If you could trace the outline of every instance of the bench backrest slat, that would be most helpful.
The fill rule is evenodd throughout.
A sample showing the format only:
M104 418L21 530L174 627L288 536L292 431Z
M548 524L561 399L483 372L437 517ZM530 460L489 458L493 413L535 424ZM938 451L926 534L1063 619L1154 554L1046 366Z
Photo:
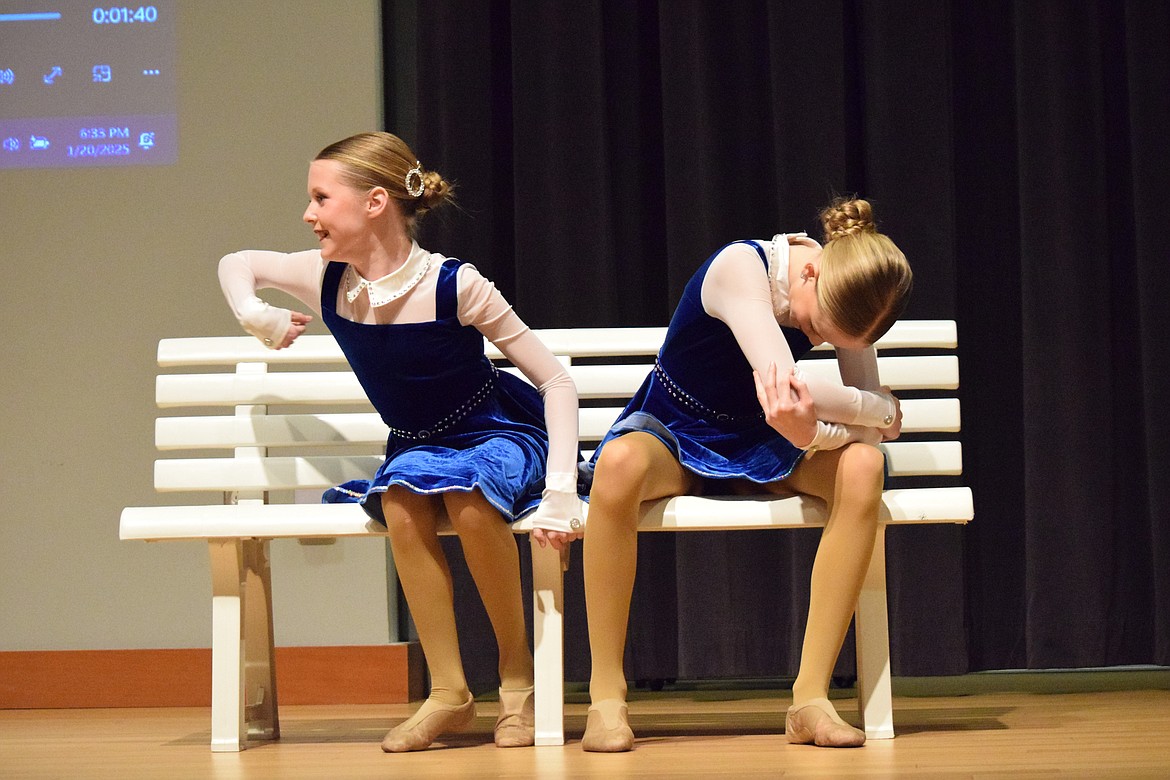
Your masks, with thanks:
M163 459L155 462L155 489L166 492L185 491L291 490L301 488L325 488L358 478L369 478L382 463L382 457L375 455L362 456L336 456L237 458Z
M380 455L320 455L308 456L234 458L159 459L155 464L155 488L160 491L199 491L288 490L299 488L326 488L352 479L369 478L383 462ZM892 442L881 445L887 455L887 467L891 477L956 475L962 472L961 450L957 442Z
M161 408L188 406L232 406L250 404L368 404L367 397L351 371L285 372L251 374L220 373L208 374L167 374L158 376L156 382L156 404ZM882 356L878 360L880 381L896 390L951 389L958 387L958 362L954 355ZM568 368L582 399L629 398L642 383L651 366L641 364L619 365L573 365ZM811 375L832 381L840 381L835 360L808 359L800 361L800 367ZM516 368L504 368L508 372L520 375Z
M161 340L157 352L157 363L163 367L229 365L245 361L292 365L309 363L345 365L345 359L334 339L327 335L308 335L300 337L291 348L275 351L267 349L257 340L249 336L182 338ZM584 357L608 355L654 355L662 342L667 328L644 328L548 329L537 331L542 340L554 353L571 357ZM936 350L954 349L957 342L955 322L947 320L905 320L897 322L877 344L879 350L914 348ZM487 342L486 349L492 359L501 357L499 350Z
M161 417L156 420L155 439L158 450L207 449L245 447L314 447L351 445L380 446L386 442L388 429L377 414L372 412L252 416ZM911 399L901 402L904 418L903 431L907 433L959 431L960 422L958 399ZM580 438L584 441L599 441L612 424L621 408L616 406L584 407L580 411Z
M159 365L181 373L161 373L156 380L156 400L160 408L176 410L156 420L156 446L169 455L155 462L155 483L158 490L235 492L322 489L354 478L368 478L380 464L387 433L331 336L305 336L289 350L270 351L250 336L165 339L159 345ZM961 429L960 405L953 392L959 381L953 321L905 321L897 323L879 344L879 362L881 381L897 390L911 390L924 397L903 400L905 438L884 445L890 476L948 476L962 473L962 446L949 435ZM536 331L539 337L567 364L584 402L580 414L580 438L586 454L606 432L622 406L646 378L666 328L601 328ZM805 372L839 382L839 374L831 350L819 349L800 362ZM249 413L232 415L224 408L245 407ZM487 353L499 358L494 346Z

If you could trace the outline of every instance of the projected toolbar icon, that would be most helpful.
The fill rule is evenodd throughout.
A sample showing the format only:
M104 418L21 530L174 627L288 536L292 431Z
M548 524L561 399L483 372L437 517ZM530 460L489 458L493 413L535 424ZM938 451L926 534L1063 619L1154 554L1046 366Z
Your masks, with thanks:
M178 90L176 47L178 0L152 0L145 6L103 5L72 0L0 0L0 176L8 169L170 165L178 161ZM0 213L11 198L0 194Z

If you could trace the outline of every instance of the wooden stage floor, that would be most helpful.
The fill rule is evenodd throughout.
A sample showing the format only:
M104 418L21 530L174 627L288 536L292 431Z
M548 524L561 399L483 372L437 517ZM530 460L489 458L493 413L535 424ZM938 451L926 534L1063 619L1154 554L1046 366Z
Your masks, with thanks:
M896 738L847 751L788 745L782 733L788 693L776 690L717 690L694 687L653 693L639 691L632 694L632 724L638 737L635 752L609 755L583 753L579 745L586 709L584 694L571 694L567 706L568 742L565 746L499 750L490 742L497 702L483 700L473 729L421 753L386 755L378 747L385 730L411 712L414 705L292 706L281 709L283 738L236 754L212 754L209 748L209 708L89 710L0 710L0 778L107 778L111 780L212 778L420 778L929 777L987 777L1170 778L1170 690L1160 688L1062 693L978 692L965 695L900 695L895 697ZM845 718L854 720L855 700L835 700Z

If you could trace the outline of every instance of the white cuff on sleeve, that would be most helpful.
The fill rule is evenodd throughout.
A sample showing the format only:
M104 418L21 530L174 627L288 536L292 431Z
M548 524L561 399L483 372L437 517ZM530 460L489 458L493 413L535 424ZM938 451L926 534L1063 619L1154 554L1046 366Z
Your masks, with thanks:
M817 420L817 431L812 441L802 449L807 452L814 452L819 449L825 448L826 441L830 437L832 430L830 425L823 421Z
M533 514L532 523L534 528L567 533L578 533L584 530L584 515L582 509L582 503L576 491L576 473L554 472L546 475L546 486L543 492L541 503Z
M858 391L861 396L861 410L853 424L869 427L887 427L893 423L897 408L894 400L891 395L884 392L872 391Z
M272 306L258 297L252 296L241 302L239 309L239 321L244 330L262 341L270 348L275 348L284 338L291 324L291 311Z

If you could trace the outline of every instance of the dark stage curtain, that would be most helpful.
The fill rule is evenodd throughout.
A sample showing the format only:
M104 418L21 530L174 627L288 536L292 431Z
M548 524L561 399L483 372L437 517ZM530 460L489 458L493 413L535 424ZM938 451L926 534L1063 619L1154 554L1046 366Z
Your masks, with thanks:
M728 241L817 228L814 214L835 193L860 193L874 202L882 228L900 244L916 269L916 289L908 317L957 319L959 327L966 481L974 490L977 519L968 527L895 528L888 536L893 668L896 675L936 675L987 669L1170 664L1170 495L1166 372L1170 282L1161 200L1170 189L1167 158L1170 15L1165 2L983 0L979 2L703 1L386 0L387 128L407 135L424 162L458 183L461 208L424 224L424 245L477 263L533 327L665 325L687 279L703 260ZM796 672L816 532L644 535L627 658L630 679L789 676ZM462 640L470 677L488 684L495 672L495 644L469 579L456 560ZM567 668L571 680L588 679L579 549L567 581ZM849 640L838 670L851 668Z

